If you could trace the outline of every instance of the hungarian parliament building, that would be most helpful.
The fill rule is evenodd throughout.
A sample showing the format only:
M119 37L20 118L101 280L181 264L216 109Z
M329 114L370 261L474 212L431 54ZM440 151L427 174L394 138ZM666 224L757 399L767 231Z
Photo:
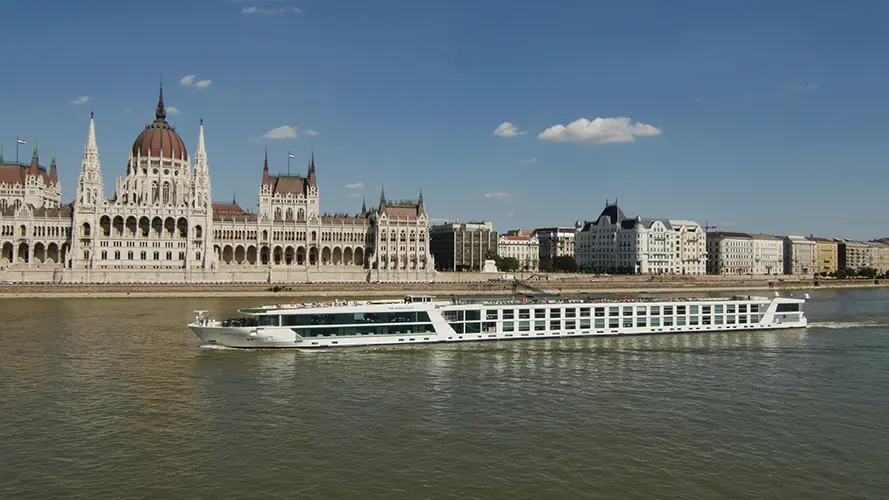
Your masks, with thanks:
M247 212L235 203L212 203L210 169L201 122L195 155L189 156L185 143L167 120L161 87L154 121L141 130L127 156L126 176L117 180L112 200L105 197L95 123L92 114L74 201L63 205L55 158L51 161L48 169L40 164L36 145L29 163L5 163L0 153L0 282L87 283L277 283L359 281L430 281L436 276L429 248L428 218L422 195L415 201L391 202L382 192L377 206L352 214L321 215L314 153L305 175L270 175L267 152L261 174L258 213Z

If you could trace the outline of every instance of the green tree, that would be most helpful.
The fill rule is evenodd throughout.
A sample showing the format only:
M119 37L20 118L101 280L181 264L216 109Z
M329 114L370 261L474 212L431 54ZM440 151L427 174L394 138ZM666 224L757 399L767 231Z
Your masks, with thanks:
M552 270L560 272L578 272L578 267L577 262L573 256L560 256L553 259L552 264Z

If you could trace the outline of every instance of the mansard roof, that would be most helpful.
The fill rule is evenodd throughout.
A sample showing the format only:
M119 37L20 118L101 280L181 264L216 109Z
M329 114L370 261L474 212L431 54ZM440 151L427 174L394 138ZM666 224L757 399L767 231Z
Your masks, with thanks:
M381 203L380 207L380 211L388 216L388 217L396 219L417 219L423 212L421 203L412 201L402 201L396 202L386 201Z
M269 176L267 183L271 186L272 194L295 194L306 194L306 189L307 181L305 177L297 175L278 175L276 176Z
M597 218L597 221L603 217L608 217L609 223L612 224L616 224L623 221L627 219L626 215L625 215L616 202L613 204L608 204L606 201L606 206L600 214L599 218Z
M668 230L673 230L673 227L670 220L666 219L644 219L640 217L633 219L625 219L621 221L621 229L633 229L638 226L650 229L653 223L660 221Z
M235 203L213 203L212 206L214 220L218 220L257 221L257 215L249 212L248 212Z
M0 163L0 183L13 184L19 184L24 185L31 166L13 163ZM38 175L43 178L44 184L48 185L51 183L49 174L45 166L38 166Z
M367 225L367 217L363 217L359 215L355 216L351 216L346 214L340 214L326 215L326 214L321 216L322 223L335 224L354 224Z

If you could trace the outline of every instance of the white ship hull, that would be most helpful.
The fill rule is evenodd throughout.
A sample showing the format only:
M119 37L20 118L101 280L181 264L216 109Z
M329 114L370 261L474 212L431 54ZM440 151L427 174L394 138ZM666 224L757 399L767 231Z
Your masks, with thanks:
M201 314L188 326L206 344L238 348L285 348L308 349L459 342L473 342L634 335L674 334L806 328L807 320L802 310L802 298L748 298L650 301L561 301L531 302L500 300L471 304L433 301L410 303L390 301L320 305L269 306L248 311L257 321L249 319L242 324L207 319Z

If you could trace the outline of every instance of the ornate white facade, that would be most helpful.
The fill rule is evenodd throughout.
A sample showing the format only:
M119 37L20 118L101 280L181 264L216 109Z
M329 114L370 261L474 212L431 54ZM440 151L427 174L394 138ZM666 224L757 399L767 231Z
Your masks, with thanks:
M428 245L428 218L423 200L392 203L382 193L379 207L353 215L321 215L314 154L306 176L269 176L267 153L260 183L258 214L245 211L235 203L212 203L209 161L201 122L194 159L189 156L184 141L167 121L161 88L154 121L139 134L127 157L126 176L116 180L113 199L105 199L95 123L92 114L74 202L62 207L54 159L48 172L39 165L36 147L30 166L0 164L0 270L8 280L97 283L186 282L279 282L380 280L399 281L427 281L435 276Z
M752 240L753 263L752 274L761 275L778 275L783 273L784 269L784 240L776 236L764 234L751 234Z
M622 273L700 275L706 273L706 236L700 225L693 221L661 219L626 218L616 200L614 204L606 203L605 208L596 220L576 223L575 255L579 266L595 272Z
M806 275L813 275L815 272L816 254L816 242L808 239L802 236L790 235L784 238L784 273L797 276Z
M539 242L536 236L532 234L520 234L517 231L516 234L501 235L498 240L498 245L497 254L501 257L508 257L515 258L519 263L519 270L535 272L539 270Z

